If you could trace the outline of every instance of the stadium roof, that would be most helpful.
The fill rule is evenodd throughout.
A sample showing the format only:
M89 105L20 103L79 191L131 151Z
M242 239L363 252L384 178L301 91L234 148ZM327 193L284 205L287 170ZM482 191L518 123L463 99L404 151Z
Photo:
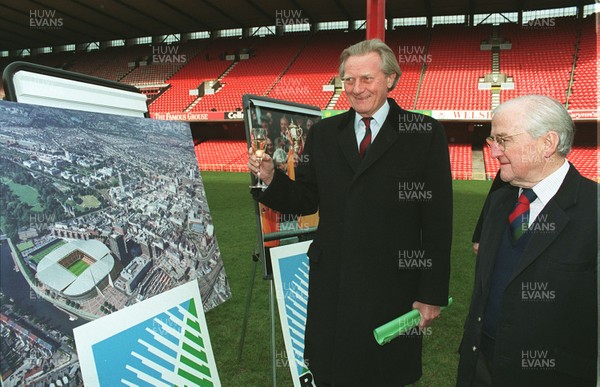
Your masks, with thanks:
M295 11L293 18L307 19L311 23L344 20L365 20L367 0L344 1L336 0L325 6L322 0L102 0L5 0L0 3L0 51L17 49L56 46L67 44L133 38L144 36L154 36L201 31L274 25L281 12ZM594 4L593 0L421 0L410 2L390 0L386 2L387 18L473 14L486 14L498 12L515 12L521 10L537 10ZM41 25L45 23L53 24L49 27Z
M102 242L95 240L75 240L63 245L50 253L41 260L37 267L37 278L46 285L58 291L62 292L65 296L75 297L83 295L92 290L96 284L107 276L113 268L115 263L110 251ZM59 262L70 254L78 250L93 258L96 262L94 263L81 274L77 276L61 265Z

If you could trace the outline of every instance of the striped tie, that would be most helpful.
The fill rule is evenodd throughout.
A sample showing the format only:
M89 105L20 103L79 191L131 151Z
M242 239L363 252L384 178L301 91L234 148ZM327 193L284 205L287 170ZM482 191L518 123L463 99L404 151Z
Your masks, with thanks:
M368 148L371 143L371 138L370 121L374 118L370 117L361 118L365 125L365 135L362 140L359 147L359 152L361 159L364 157Z
M529 226L529 214L530 204L538 197L532 189L524 189L519 197L515 206L508 219L510 224L513 240L516 241L522 236Z

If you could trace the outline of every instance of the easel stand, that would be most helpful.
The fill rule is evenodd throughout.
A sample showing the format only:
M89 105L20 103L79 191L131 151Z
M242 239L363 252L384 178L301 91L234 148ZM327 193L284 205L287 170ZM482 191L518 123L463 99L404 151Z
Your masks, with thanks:
M270 281L269 288L269 301L271 324L271 343L272 377L272 386L276 387L276 346L275 339L276 335L275 328L276 311L275 300L276 298L275 287L272 275L268 274L269 269L267 269L268 264L267 259L268 254L265 253L264 247L264 242L294 237L300 240L312 239L312 234L316 231L316 227L311 227L302 229L281 231L271 233L263 235L259 227L258 234L258 243L256 248L252 255L253 265L246 301L243 323L238 350L238 364L241 360L246 332L256 272L258 263L263 259L263 269L264 279Z
M249 286L247 294L242 329L238 349L238 363L241 362L242 355L245 339L253 291L256 273L259 260L259 253L255 251L252 255L253 265ZM269 299L271 324L271 356L272 378L272 386L276 387L276 354L275 331L275 320L276 316L275 311L275 291L272 279L264 278L270 281L269 286Z

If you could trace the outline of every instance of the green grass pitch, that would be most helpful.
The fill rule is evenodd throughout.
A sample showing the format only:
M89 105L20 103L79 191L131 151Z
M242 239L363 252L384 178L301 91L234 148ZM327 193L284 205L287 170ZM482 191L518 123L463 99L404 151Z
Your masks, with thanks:
M67 269L71 272L76 276L78 276L82 274L89 266L89 265L81 260L78 260L69 266Z
M30 258L35 262L38 263L47 255L51 252L55 250L65 244L66 242L61 240L53 245L39 252Z
M29 241L21 243L16 246L19 251L21 252L30 248L34 247L34 245L32 241Z

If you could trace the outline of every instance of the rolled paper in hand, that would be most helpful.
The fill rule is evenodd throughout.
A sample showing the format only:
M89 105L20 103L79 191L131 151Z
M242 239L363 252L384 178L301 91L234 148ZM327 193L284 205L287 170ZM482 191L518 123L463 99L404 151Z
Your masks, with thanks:
M379 345L384 345L411 329L419 325L421 317L418 309L414 309L409 312L373 330L375 339ZM448 305L440 308L442 310L451 305L453 300L451 296L448 299Z

